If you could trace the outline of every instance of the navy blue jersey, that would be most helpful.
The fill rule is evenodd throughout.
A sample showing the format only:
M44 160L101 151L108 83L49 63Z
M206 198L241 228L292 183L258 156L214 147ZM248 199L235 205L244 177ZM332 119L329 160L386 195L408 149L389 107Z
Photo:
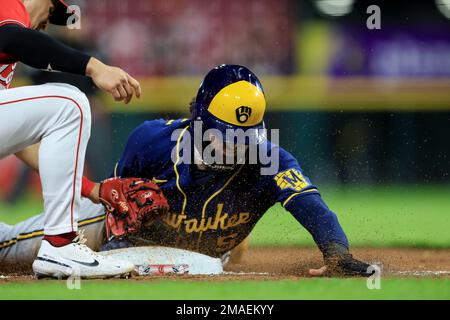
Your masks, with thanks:
M318 207L317 200L320 196L316 188L303 173L296 159L289 153L280 147L271 144L272 152L279 152L279 169L274 175L260 175L260 164L242 164L231 171L200 170L197 165L182 163L180 155L172 158L172 151L177 155L184 138L191 138L186 134L190 129L188 120L154 120L145 122L132 132L114 172L115 176L150 178L159 185L169 202L170 210L165 216L146 231L145 237L157 245L172 246L197 251L214 256L218 256L232 249L247 237L257 222L270 207L279 202L286 208L309 230L320 247L321 242L334 240L346 244L346 239L342 240L340 225L335 233L325 229L325 239L315 235L317 227L313 212L313 224L303 221L295 203L300 198L317 199L310 207ZM303 217L309 217L302 207ZM337 227L332 223L332 228Z

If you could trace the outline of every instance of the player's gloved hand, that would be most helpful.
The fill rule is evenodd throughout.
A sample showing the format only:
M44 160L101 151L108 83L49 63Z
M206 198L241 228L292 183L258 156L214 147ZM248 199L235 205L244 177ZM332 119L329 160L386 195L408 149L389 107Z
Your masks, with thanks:
M154 183L147 179L133 178L122 178L118 177L108 179L101 182L100 187L100 200L105 207L107 212L106 220L107 238L112 236L121 237L139 232L142 228L151 224L164 213L168 211L169 207L167 200L158 186Z
M318 269L310 269L309 271L310 275L315 276L320 276L325 275L330 276L334 275L339 276L369 276L374 272L369 272L368 269L370 265L366 263L353 258L346 247L340 244L336 243L331 243L323 251L325 266Z

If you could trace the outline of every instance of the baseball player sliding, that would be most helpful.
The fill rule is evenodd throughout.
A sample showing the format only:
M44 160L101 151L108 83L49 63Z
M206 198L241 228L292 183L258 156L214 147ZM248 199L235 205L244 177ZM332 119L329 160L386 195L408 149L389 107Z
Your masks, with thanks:
M324 256L325 265L319 269L310 269L310 275L317 275L337 273L352 276L367 275L368 264L354 259L350 253L348 240L335 215L323 201L317 189L303 173L296 159L286 151L269 141L261 132L266 103L261 83L249 69L235 65L221 65L210 71L205 78L191 107L191 118L181 120L159 120L147 121L133 131L114 171L114 175L123 177L142 177L150 179L159 186L167 199L170 210L156 218L142 214L127 215L125 211L118 214L110 210L107 214L99 201L118 202L110 196L112 188L104 187L108 180L100 185L83 178L83 194L91 200L83 198L80 224L84 230L91 248L108 250L145 244L181 248L217 257L222 256L240 244L249 234L255 225L268 209L278 202L294 216L296 220L308 230ZM38 215L14 226L0 225L0 263L5 264L29 263L33 260L40 242L44 216ZM251 151L255 145L270 151L272 155L278 154L278 167L273 172L262 174L261 169L265 166L260 159L254 164L250 163ZM240 129L247 133L245 141L235 141L230 145L220 143L219 135L229 130L236 132ZM194 144L197 123L202 124L201 136L211 129L213 134L203 146ZM225 156L234 160L223 163L211 161L205 158L205 150L212 145L219 158ZM240 157L233 153L233 147L243 147L244 157Z
M43 240L33 264L34 271L40 275L53 277L70 276L76 269L80 277L103 277L127 274L133 267L130 263L101 257L77 240L77 222L79 218L81 185L86 147L90 136L91 118L89 101L84 94L74 87L64 84L49 84L16 88L10 88L17 61L35 68L53 70L90 76L98 87L110 93L118 101L129 102L134 95L140 97L140 84L120 68L108 66L96 59L62 44L40 31L46 29L48 23L65 25L70 17L78 19L62 0L0 0L0 158L14 153L20 158L27 160L27 147L40 142L38 157L38 168L43 189L44 207L44 215L42 220Z

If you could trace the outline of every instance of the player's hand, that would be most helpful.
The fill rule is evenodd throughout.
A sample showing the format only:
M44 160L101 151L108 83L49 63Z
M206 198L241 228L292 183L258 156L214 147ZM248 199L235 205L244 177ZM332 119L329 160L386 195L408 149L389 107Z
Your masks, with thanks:
M369 272L368 269L370 265L366 263L353 258L350 254L348 258L338 258L333 262L327 262L326 265L318 269L309 269L309 275L314 276L357 276L366 277L370 276L373 272Z
M97 59L92 57L89 62L86 69L86 74L92 78L97 87L111 94L116 101L124 101L126 105L130 102L134 95L139 98L141 95L141 88L139 82L128 74L128 73L119 68L106 65Z
M308 273L312 276L334 276L332 275L341 276L369 276L374 272L369 272L370 265L364 262L360 261L356 259L349 253L347 248L339 244L332 244L324 251L324 257L325 265L318 269L310 269Z
M314 269L309 269L309 275L318 277L326 275L327 267L325 266L320 267L322 268Z

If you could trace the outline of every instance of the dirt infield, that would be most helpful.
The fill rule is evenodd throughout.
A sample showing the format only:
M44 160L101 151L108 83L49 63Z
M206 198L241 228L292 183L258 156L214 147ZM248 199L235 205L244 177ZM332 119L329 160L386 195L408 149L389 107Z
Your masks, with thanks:
M381 263L383 268L383 274L393 276L434 276L439 275L450 276L450 249L416 249L394 248L356 248L351 250L354 257L371 263ZM253 248L246 252L239 263L231 263L226 267L226 271L252 273L266 273L280 277L300 277L307 276L309 268L319 268L322 264L322 257L320 252L314 248Z
M318 268L323 264L320 252L314 248L274 248L251 248L244 254L239 262L230 262L225 268L226 274L218 276L166 276L162 278L180 278L195 281L213 280L217 281L238 280L268 280L295 279L308 276L308 268ZM393 248L357 248L352 250L354 257L373 263L382 263L384 276L399 277L450 277L450 249L415 249ZM23 271L18 273L3 273L0 277L0 283L14 281L29 281L35 278L28 273ZM159 279L162 277L133 277L134 281Z

